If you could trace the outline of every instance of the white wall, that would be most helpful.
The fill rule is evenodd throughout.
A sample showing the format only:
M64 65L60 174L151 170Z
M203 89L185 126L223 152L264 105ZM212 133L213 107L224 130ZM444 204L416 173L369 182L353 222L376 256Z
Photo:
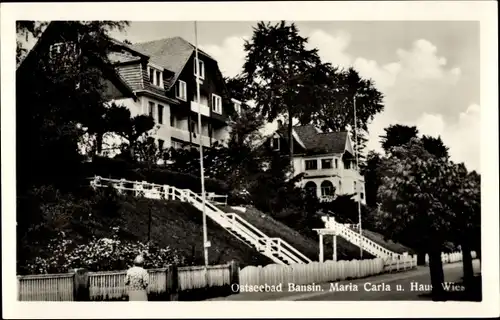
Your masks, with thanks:
M293 159L294 171L295 175L302 173L306 174L304 179L300 183L302 187L309 181L315 182L317 186L317 196L321 197L321 190L320 188L321 184L324 180L328 180L332 182L335 188L335 194L339 195L344 194L351 194L357 192L354 188L354 181L357 181L357 187L362 189L358 191L365 194L361 203L366 203L366 197L364 185L364 178L356 170L350 169L345 169L340 154L335 155L310 157L304 157L300 156ZM305 164L306 160L316 160L318 169L316 170L305 170L306 168ZM332 169L322 169L321 164L321 159L332 159ZM355 195L353 199L358 200L359 196ZM315 176L328 176L326 177L316 178ZM337 167L335 167L335 159L337 159Z
M164 148L170 148L171 144L170 116L170 107L167 103L148 97L141 97L142 114L149 115L149 103L151 102L155 104L155 111L153 115L155 122L155 128L151 132L152 137L156 139L160 139L164 141ZM163 115L162 124L159 124L158 111L158 105L163 105Z

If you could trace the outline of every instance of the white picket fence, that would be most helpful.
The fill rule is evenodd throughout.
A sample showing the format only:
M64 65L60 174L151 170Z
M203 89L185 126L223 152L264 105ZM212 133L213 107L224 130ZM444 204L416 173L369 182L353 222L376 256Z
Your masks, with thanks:
M180 267L178 269L179 289L182 291L202 288L207 287L221 287L226 285L230 285L231 277L229 265L215 265L206 267L202 266Z
M324 283L334 281L339 281L349 279L353 279L376 275L384 272L384 268L385 262L381 259L374 259L370 260L354 260L348 261L344 260L340 261L313 262L308 264L303 264L283 265L273 264L262 267L248 266L240 270L240 286L245 285L274 285L283 284L284 288L290 283L299 285Z
M239 278L240 286L245 285L275 285L282 284L285 288L290 283L300 285L316 283L315 284L352 279L357 279L384 273L403 272L417 268L417 255L401 255L385 259L379 258L368 260L353 260L349 261L343 260L337 262L329 260L323 263L318 262L314 262L307 264L300 264L284 265L272 264L265 266L248 266L240 270ZM443 263L452 263L462 261L462 252L442 253ZM476 259L476 252L471 251L472 259Z
M397 272L404 271L415 268L417 265L417 255L400 255L396 256L393 256L389 258L383 259L384 261L384 271L389 272Z
M442 253L441 256L443 265L444 264L457 262L462 261L463 257L462 252L454 252L452 253ZM473 260L477 257L477 253L475 251L471 251L471 256ZM426 264L429 264L429 258L428 254L426 254L425 261Z

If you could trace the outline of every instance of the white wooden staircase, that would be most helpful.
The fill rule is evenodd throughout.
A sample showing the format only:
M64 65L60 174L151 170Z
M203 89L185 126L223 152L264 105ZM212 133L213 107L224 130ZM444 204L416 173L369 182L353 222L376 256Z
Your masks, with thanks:
M388 259L398 259L404 255L402 255L391 251L387 249L366 237L359 234L360 233L351 229L350 225L344 224L337 222L333 219L329 219L326 221L327 228L335 229L338 235L355 245L362 248L366 251L375 256L379 258Z
M295 264L303 264L313 262L281 238L273 238L266 235L241 217L235 213L225 213L217 207L210 201L205 201L205 211L207 216L245 244L255 249L262 254L266 256L276 263L284 265ZM119 193L132 192L136 196L142 196L153 199L178 200L189 203L199 210L203 211L203 203L202 196L188 189L179 189L173 186L152 184L153 183L101 178L97 176L91 179L90 185L95 188L102 187L114 187Z

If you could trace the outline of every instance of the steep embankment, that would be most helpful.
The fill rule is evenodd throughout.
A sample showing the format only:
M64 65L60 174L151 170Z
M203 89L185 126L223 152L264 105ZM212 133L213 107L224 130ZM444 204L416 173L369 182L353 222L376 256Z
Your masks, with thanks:
M234 212L236 213L259 229L268 236L281 238L289 243L302 253L314 261L318 261L319 247L319 243L317 238L313 239L302 234L256 209L252 207L247 207L245 212L239 211L227 206L220 208L226 212ZM346 260L359 259L360 252L359 248L341 237L337 237L337 253L338 259ZM385 241L381 234L367 230L363 232L368 238L388 249L398 253L408 252L412 253L412 250L392 241ZM324 258L328 260L332 259L333 253L333 241L332 237L324 236ZM374 258L374 256L364 251L363 258Z
M203 240L202 213L189 204L178 201L164 201L128 198L122 205L122 211L125 219L124 224L127 231L140 239L147 240L148 226L148 209L152 210L151 239L162 246L169 246L179 251L183 256L188 257L197 264L203 264ZM211 247L209 251L209 264L221 264L234 260L242 266L249 265L265 265L273 262L269 259L258 253L238 240L207 217L207 232Z
M407 252L409 253L407 254L415 254L416 252L412 249L405 246L399 243L394 242L391 240L385 240L383 235L379 234L379 233L368 230L363 230L363 235L378 244L394 252L402 254L402 253Z
M314 261L318 261L319 249L319 244L318 239L313 239L302 234L256 209L248 206L245 212L235 210L230 207L220 207L224 212L235 212L250 223L260 230L269 237L279 237L283 239L309 258ZM359 248L342 238L338 237L337 242L337 253L338 259L346 260L359 259ZM325 260L331 260L333 256L333 246L332 237L324 236L324 256ZM374 257L366 252L365 258L372 258Z
M92 236L101 237L111 237L111 227L120 226L122 240L138 240L146 242L148 240L149 218L151 212L151 226L150 239L162 247L168 246L175 250L189 262L199 265L204 264L202 216L201 212L189 204L177 201L154 200L143 198L110 196L91 193L78 198L57 197L41 206L42 214L47 217L45 224L55 230L62 230L72 239L80 243L87 243ZM273 262L253 248L246 245L208 218L207 219L208 240L212 243L209 252L209 264L222 264L234 260L243 267L247 265L266 265ZM224 211L235 212L268 236L281 238L312 260L318 261L318 238L306 236L254 208L248 208L245 213L226 207L222 207ZM359 248L339 237L337 243L338 259L359 259ZM399 252L411 251L398 244L385 242L381 235L366 231L366 235L391 250ZM332 260L333 250L331 237L324 237L325 260ZM36 256L50 255L46 248L33 244L34 251L25 253L32 258ZM372 258L370 254L365 253L364 258Z

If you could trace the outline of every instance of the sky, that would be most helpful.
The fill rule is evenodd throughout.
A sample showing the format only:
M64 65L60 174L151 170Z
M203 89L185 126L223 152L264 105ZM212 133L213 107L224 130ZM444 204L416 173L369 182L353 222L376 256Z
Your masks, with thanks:
M402 124L416 126L421 134L440 136L448 147L452 161L464 162L468 169L480 171L480 105L479 72L480 68L479 51L479 23L472 21L370 21L311 22L298 21L297 25L301 35L308 38L309 46L317 48L323 61L342 67L354 67L362 77L372 79L377 89L383 93L385 110L376 116L369 126L368 150L381 151L380 138L386 127L392 124ZM198 22L198 45L217 59L222 72L226 76L236 76L241 70L245 55L242 43L251 37L256 21L239 22ZM126 39L134 43L178 36L195 43L194 22L132 22L126 30L120 33L113 33L114 37L121 40ZM270 124L267 129L274 128L275 124Z

